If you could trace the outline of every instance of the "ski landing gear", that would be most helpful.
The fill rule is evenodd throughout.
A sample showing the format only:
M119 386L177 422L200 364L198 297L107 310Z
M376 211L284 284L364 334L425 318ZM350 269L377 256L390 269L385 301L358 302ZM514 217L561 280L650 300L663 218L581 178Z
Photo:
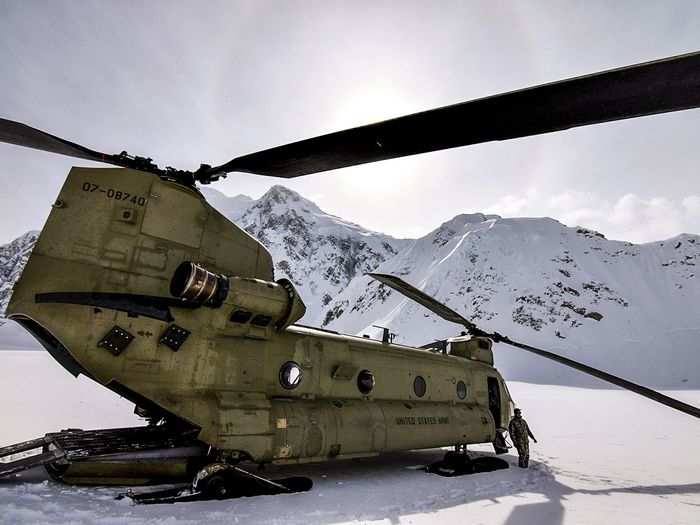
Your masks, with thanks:
M179 502L215 500L220 500L233 498L306 492L312 488L313 483L309 478L301 477L291 477L273 481L267 478L260 476L236 466L223 463L211 463L200 470L195 476L191 485L182 485L163 490L137 493L130 491L121 495L117 498L129 497L138 504L174 503Z
M436 474L447 477L451 477L484 472L489 472L509 468L508 462L499 458L492 456L483 456L471 458L468 453L466 445L456 445L454 451L447 452L442 460L426 467L427 472Z

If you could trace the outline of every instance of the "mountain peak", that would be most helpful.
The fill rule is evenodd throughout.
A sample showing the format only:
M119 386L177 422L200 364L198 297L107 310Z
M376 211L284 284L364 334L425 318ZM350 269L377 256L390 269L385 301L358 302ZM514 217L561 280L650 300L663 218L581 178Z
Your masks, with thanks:
M466 214L459 214L445 224L456 225L476 224L488 221L488 220L501 219L501 216L497 215L490 215L478 212L474 213Z
M273 200L278 203L295 202L306 200L298 193L282 185L273 185L261 198L260 200Z
M267 213L281 214L285 214L292 210L305 215L309 213L322 213L319 207L312 201L305 198L295 191L281 185L274 185L254 203L254 207L263 210Z

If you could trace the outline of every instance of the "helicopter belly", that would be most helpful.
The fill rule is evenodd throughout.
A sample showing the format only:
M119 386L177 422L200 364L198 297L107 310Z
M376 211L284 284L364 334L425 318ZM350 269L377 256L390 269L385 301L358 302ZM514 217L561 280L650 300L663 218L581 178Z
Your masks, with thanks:
M489 442L493 440L494 427L487 411L479 405L449 405L445 403L424 403L411 405L397 401L329 400L273 403L274 441L275 445L272 460L278 463L314 461L324 461L330 459L366 456L388 451L439 447L463 443Z

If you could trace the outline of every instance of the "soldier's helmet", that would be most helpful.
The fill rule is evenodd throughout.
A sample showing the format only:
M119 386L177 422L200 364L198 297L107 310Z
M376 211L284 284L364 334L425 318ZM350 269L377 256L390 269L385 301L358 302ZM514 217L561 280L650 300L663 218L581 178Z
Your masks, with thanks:
M515 410L514 408L514 413L517 417L517 415L521 415L521 409L517 408Z

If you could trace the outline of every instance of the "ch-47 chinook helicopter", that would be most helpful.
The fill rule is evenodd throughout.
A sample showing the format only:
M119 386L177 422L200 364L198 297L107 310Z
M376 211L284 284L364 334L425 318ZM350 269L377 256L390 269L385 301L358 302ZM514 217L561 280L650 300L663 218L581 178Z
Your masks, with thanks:
M194 172L158 167L148 158L101 153L14 121L0 119L0 141L112 165L119 168L72 168L57 199L8 306L7 316L25 327L68 372L87 376L134 403L136 412L149 420L149 426L91 431L68 430L0 449L0 457L40 449L34 455L0 463L0 476L43 463L54 477L70 483L137 484L177 479L192 483L188 493L142 496L144 502L307 490L311 484L296 478L274 481L249 471L246 464L297 463L371 456L386 451L455 446L457 450L445 459L455 470L468 470L467 444L492 443L502 452L498 437L511 417L513 404L504 380L493 364L492 343L504 343L569 366L698 418L700 409L583 364L479 328L463 316L393 275L370 274L376 279L466 330L461 336L416 348L298 325L306 308L290 280L274 278L271 256L261 244L210 206L197 188L235 171L287 178L420 153L564 130L573 127L700 107L700 53L693 53L506 93L317 137L239 157L215 168L204 164Z

